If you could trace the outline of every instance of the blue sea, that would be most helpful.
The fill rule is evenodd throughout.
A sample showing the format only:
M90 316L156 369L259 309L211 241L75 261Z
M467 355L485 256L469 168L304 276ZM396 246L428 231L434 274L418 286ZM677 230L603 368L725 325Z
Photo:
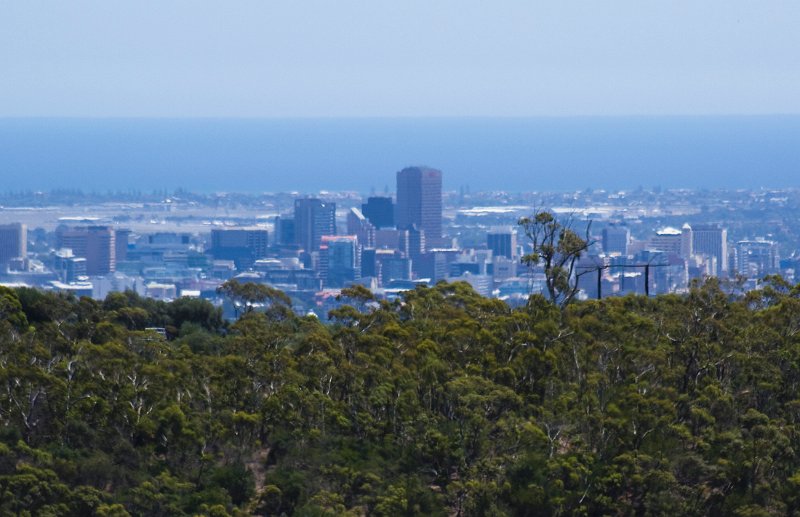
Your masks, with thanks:
M323 190L381 191L394 189L394 172L408 165L428 165L443 170L446 190L468 186L471 190L554 191L591 188L626 189L639 187L686 188L779 188L800 186L800 116L734 116L726 117L591 117L551 118L230 119L0 119L0 190L46 190L75 187L87 191L185 189L202 192L227 191L252 192L316 192Z

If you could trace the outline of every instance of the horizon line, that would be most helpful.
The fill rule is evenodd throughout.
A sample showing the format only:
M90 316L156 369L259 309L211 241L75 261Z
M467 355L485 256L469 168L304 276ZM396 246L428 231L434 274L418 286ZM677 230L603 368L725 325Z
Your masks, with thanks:
M626 119L711 118L789 118L800 117L800 112L782 113L766 113L732 113L720 114L714 113L632 114L570 114L548 115L544 114L516 115L354 115L0 115L0 121L27 120L189 120L240 120L244 121L283 120L421 120L484 120L488 119L503 120L558 119Z

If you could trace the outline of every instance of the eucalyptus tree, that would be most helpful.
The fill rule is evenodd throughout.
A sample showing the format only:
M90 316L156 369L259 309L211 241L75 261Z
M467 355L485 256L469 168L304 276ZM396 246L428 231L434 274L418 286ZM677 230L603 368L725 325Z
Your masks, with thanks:
M583 237L578 233L576 219L571 215L560 219L551 212L538 209L530 216L520 218L518 222L528 241L531 251L522 257L522 262L531 268L542 267L545 277L546 296L556 305L563 307L570 303L579 292L578 278L592 270L576 271L577 261L589 250L593 243L590 237L591 221L587 222Z

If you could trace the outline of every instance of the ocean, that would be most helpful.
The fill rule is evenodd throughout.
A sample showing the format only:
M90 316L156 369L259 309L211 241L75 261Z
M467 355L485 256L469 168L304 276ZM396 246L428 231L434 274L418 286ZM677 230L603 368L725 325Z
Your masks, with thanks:
M443 170L445 189L528 191L561 191L591 188L616 189L649 188L783 188L800 186L800 116L673 117L470 118L250 119L0 119L0 190L8 191L74 188L90 191L187 189L192 191L285 192L315 193L321 190L394 191L394 172L408 165L427 165Z

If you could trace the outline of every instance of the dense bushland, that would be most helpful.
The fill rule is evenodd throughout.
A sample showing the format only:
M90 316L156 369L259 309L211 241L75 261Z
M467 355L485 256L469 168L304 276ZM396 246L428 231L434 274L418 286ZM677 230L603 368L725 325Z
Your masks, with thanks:
M246 310L231 324L208 302L182 299L167 305L120 292L100 302L25 289L0 289L0 515L246 515L792 515L800 506L800 290L775 279L762 290L736 299L724 294L713 280L685 296L629 297L573 303L562 310L537 296L519 310L477 295L464 283L410 290L399 303L374 302L364 289L345 290L350 304L332 312L330 322L293 315L281 296L272 296L270 308ZM148 330L165 326L168 338Z

